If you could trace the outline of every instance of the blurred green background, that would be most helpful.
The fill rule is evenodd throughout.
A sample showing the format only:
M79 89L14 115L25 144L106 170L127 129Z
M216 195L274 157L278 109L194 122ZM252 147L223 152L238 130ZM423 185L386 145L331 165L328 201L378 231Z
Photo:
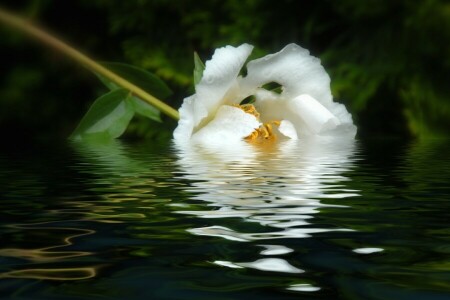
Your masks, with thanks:
M125 62L142 67L157 74L173 89L174 93L167 102L177 109L185 97L193 93L193 52L197 51L203 60L209 59L216 47L249 43L256 46L251 58L278 51L288 43L294 42L310 50L312 54L319 57L332 79L332 88L335 99L345 104L353 115L360 137L414 137L421 138L447 136L450 126L450 2L445 0L377 0L303 1L287 0L267 1L211 0L207 1L131 0L124 1L96 0L63 1L59 0L2 1L2 6L38 21L45 27L96 60ZM70 134L93 100L107 91L93 74L59 54L0 24L0 54L2 58L0 77L0 132L4 138L25 141L39 139L64 138ZM147 119L135 118L126 133L125 138L168 140L177 123L166 118L163 123L156 123Z

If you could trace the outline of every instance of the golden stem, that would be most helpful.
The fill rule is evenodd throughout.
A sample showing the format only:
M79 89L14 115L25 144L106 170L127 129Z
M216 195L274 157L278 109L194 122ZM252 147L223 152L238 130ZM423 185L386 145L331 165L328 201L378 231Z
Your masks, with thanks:
M137 86L104 67L85 55L59 39L53 36L32 24L28 21L22 18L8 12L1 8L0 9L0 21L1 21L15 28L19 29L47 45L65 54L69 57L78 62L88 69L105 77L122 87L128 90L141 99L152 105L168 116L176 120L179 119L178 111L174 109L160 100L149 94Z

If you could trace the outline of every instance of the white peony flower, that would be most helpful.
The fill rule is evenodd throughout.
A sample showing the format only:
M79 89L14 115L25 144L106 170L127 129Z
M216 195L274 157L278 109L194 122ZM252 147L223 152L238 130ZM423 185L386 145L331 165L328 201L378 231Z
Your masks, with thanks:
M309 51L295 44L289 44L279 52L251 61L247 65L247 74L244 78L238 75L254 46L244 44L238 47L227 46L216 50L211 60L207 61L202 79L195 87L196 93L185 99L179 111L180 115L179 123L174 133L174 140L178 143L185 143L190 141L211 144L231 143L237 141L259 142L281 138L296 139L311 136L344 136L354 138L356 130L351 117L343 104L333 102L330 87L330 78L322 66L320 60L310 55ZM276 82L283 87L280 94L264 89L264 84ZM253 95L255 101L250 104L240 104L243 100Z

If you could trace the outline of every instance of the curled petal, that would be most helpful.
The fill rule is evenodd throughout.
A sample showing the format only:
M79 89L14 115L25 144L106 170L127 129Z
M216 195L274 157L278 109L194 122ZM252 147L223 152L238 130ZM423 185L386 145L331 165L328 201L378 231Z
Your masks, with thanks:
M308 94L326 106L332 104L332 97L330 87L330 78L321 64L319 59L310 55L309 51L295 44L289 44L279 52L274 54L268 55L262 58L252 61L247 64L248 75L242 82L243 88L249 90L254 89L270 82L276 82L283 86L283 96L286 98L293 98L302 94Z
M256 128L259 128L260 124L255 116L251 115L236 107L225 105L220 107L214 119L192 136L193 141L196 142L208 144L226 144L240 141L251 134Z
M289 102L288 107L292 112L296 114L301 118L308 128L312 133L317 134L336 128L340 123L340 122L331 112L315 99L308 95L300 95Z
M196 100L194 104L195 111L202 111L202 109L206 109L207 115L201 114L194 114L194 127L200 124L200 122L208 116L213 116L219 108L219 107L227 102L226 96L227 92L237 84L237 77L242 67L253 48L253 46L246 44L244 44L238 47L227 46L216 50L211 60L207 61L206 64L202 79L196 87Z

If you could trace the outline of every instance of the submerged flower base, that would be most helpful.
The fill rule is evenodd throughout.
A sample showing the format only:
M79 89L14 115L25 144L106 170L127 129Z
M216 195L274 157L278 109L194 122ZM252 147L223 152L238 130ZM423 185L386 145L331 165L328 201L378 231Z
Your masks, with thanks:
M283 139L295 139L314 136L338 137L354 137L357 129L353 124L351 115L347 111L344 105L334 102L330 88L330 78L320 63L320 60L310 55L308 51L295 44L290 44L279 52L247 63L247 74L244 78L238 75L253 47L245 44L235 48L230 46L217 49L211 60L207 61L202 79L195 87L197 93L185 99L180 110L180 121L174 133L174 139L178 144L190 142L208 144L231 144L237 141L245 141L258 143ZM264 85L273 82L278 83L283 88L280 94L264 89ZM241 102L252 95L255 101L250 104L241 104Z

